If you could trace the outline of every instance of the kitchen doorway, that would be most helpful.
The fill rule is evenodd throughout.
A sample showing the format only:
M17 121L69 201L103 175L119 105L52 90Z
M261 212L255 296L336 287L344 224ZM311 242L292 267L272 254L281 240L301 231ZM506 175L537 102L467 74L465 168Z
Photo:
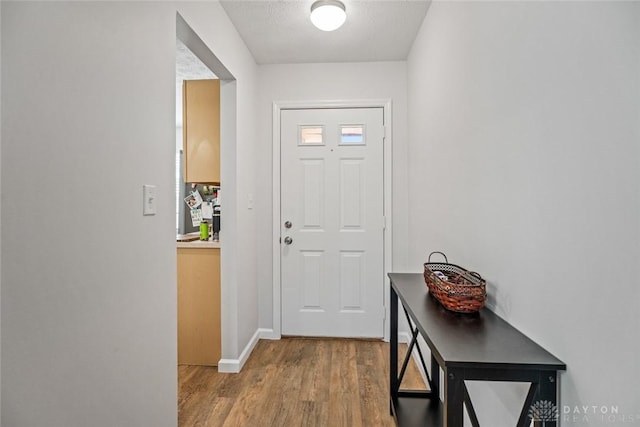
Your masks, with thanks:
M235 203L236 173L237 158L236 149L236 112L237 86L235 77L188 24L180 14L176 12L176 39L186 46L220 81L220 182L226 189L225 205L223 230L220 234L220 242L221 346L222 356L217 368L221 371L232 372L238 368L233 362L238 356L229 352L233 350L237 332L237 324L233 323L234 315L238 310L235 298L235 291L237 287L234 262L236 258L237 248L237 208ZM231 359L232 363L226 363L226 361Z

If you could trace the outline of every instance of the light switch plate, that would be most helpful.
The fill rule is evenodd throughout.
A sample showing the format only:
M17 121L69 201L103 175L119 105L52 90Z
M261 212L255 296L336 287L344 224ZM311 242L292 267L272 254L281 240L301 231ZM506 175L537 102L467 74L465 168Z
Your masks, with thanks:
M156 185L143 185L143 215L156 215Z

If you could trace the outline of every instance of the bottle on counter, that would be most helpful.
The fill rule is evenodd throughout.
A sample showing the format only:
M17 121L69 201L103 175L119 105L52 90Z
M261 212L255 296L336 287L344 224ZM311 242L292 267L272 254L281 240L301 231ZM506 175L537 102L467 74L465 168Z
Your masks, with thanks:
M207 241L209 238L209 226L207 222L203 220L200 224L200 240L203 241Z

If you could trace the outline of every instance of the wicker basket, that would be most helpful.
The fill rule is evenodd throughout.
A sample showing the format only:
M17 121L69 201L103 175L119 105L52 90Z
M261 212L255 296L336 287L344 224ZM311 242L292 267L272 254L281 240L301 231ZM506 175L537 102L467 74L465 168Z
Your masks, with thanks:
M463 313L471 313L479 311L484 305L486 297L486 282L478 273L469 271L457 265L448 263L446 255L441 252L432 252L428 258L428 262L424 264L424 275L425 281L431 295L435 297L446 309L456 312ZM438 253L444 257L445 262L431 262L431 256Z

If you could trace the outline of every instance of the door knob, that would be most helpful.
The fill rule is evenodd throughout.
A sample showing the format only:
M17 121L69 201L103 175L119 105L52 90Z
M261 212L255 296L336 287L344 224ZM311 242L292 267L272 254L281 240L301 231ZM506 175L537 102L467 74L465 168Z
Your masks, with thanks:
M291 237L287 236L284 238L284 242L286 245L290 245L293 241Z

